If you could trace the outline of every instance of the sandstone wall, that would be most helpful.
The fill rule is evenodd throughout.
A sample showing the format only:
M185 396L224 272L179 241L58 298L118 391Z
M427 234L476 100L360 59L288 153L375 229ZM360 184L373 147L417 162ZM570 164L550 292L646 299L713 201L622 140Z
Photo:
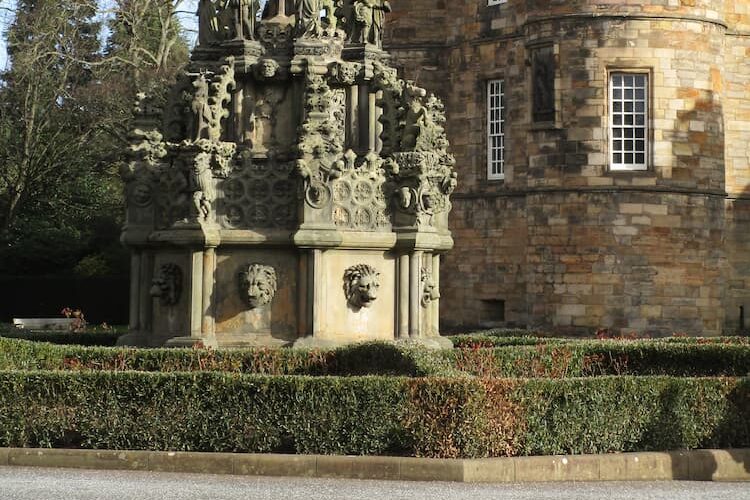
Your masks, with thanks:
M424 60L438 61L446 78L434 86L447 103L449 137L460 168L460 181L451 220L457 247L444 258L443 293L447 304L458 304L442 319L455 326L476 326L498 322L487 308L504 302L504 325L522 324L582 334L600 327L667 335L674 330L712 335L739 325L739 306L743 306L750 324L750 118L750 1L668 0L637 1L621 0L514 0L490 8L482 1L420 2L409 29L423 52L418 58L406 39L391 30L388 43L409 78L418 77ZM651 143L648 171L615 173L608 168L608 71L637 70L649 74ZM507 86L506 175L504 181L487 181L485 81L503 77ZM555 56L555 120L550 123L532 123L530 52L537 43L552 45ZM430 15L439 15L440 23L430 24Z

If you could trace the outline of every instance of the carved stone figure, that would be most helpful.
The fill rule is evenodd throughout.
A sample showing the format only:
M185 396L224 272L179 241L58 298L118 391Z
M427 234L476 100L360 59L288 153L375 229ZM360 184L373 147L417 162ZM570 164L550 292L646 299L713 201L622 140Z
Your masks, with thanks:
M275 269L273 267L259 264L250 264L245 271L241 272L239 276L240 282L240 291L251 310L270 304L277 290L277 278Z
M209 46L217 43L221 41L219 34L220 30L216 0L200 0L197 13L199 21L198 40L200 46Z
M233 12L233 19L234 23L233 30L234 38L238 39L255 40L256 24L257 15L260 9L260 4L259 0L231 0L231 4Z
M317 37L321 35L322 31L321 16L322 5L320 0L299 0L297 10L297 28L299 33L303 36Z
M408 104L408 108L406 112L404 130L401 143L402 152L416 149L418 139L423 132L428 126L426 109L424 107L421 100L426 94L425 90L412 85L407 86Z
M350 41L356 43L365 43L375 45L378 47L382 47L382 32L385 14L392 11L388 0L354 0L353 4L345 15L348 19L349 37Z
M182 289L182 271L179 266L173 263L168 263L161 266L157 275L153 278L150 290L150 295L154 298L158 298L162 306L175 306L179 301Z
M344 276L344 287L345 295L349 304L356 308L365 308L370 307L377 298L380 285L380 273L375 270L372 266L365 264L359 264L346 269Z
M213 202L216 200L216 191L210 164L210 157L208 153L201 153L196 158L191 168L190 185L193 196L193 214L199 221L208 219L210 215Z
M209 103L209 84L205 74L201 73L193 82L194 91L191 105L191 109L194 115L194 130L193 139L197 141L201 139L208 139L211 124L214 120L213 114L213 110Z
M433 279L432 273L427 268L422 268L421 272L422 294L421 303L423 307L427 307L431 302L440 298L440 294L438 288Z

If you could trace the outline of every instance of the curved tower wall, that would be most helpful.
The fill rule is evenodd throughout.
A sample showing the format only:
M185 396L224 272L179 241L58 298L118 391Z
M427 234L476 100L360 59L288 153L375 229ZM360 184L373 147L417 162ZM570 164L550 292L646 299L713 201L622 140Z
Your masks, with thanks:
M439 12L441 2L419 2L422 7L410 12L411 22L422 27L418 40L435 44L445 78L449 136L462 171L451 221L457 249L444 260L442 297L458 306L445 321L453 326L529 326L581 334L599 328L666 335L675 331L710 335L739 326L741 305L750 324L750 211L748 207L750 140L750 1L513 1L495 6L477 0L449 3L445 30L431 26L429 3ZM648 125L647 169L637 171L614 171L611 167L609 76L620 71L648 75ZM505 82L506 126L505 179L488 180L486 84L495 78ZM533 115L535 50L548 47L554 57L554 113L543 122ZM388 41L409 78L418 76L417 68L402 55L404 41L393 30ZM409 5L396 5L395 10L409 11Z

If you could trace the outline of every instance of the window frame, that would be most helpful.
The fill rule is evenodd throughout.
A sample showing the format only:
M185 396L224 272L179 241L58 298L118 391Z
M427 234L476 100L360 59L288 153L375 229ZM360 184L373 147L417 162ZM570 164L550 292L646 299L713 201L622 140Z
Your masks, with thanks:
M648 171L651 165L652 131L651 118L652 114L651 105L651 90L652 78L651 71L641 68L614 68L607 71L607 100L608 104L607 123L608 146L607 163L609 170L613 172L635 172ZM635 81L629 86L624 83L627 77L644 77L644 82L642 86L638 86ZM632 90L632 107L629 111L626 106L628 100L626 96L627 90ZM615 88L615 80L618 76L624 78L619 87ZM633 154L633 161L629 163L624 161L626 154ZM643 90L643 96L642 100L636 98L636 90ZM633 118L632 123L627 124L626 115L630 113ZM627 149L624 143L628 141L633 141L632 149ZM643 154L643 162L635 161L639 154ZM615 99L615 90L619 90L621 94L619 99ZM620 162L615 161L615 154L622 155ZM643 147L638 149L637 142L643 141ZM642 123L638 123L637 115L642 115ZM620 118L619 123L615 124L618 112ZM630 138L626 130L633 130ZM642 130L642 137L638 137L638 130ZM642 111L636 105L642 102ZM615 111L617 103L620 111ZM617 147L616 141L623 143ZM618 129L621 133L616 137Z
M492 181L505 180L505 170L507 154L507 118L507 107L505 78L500 77L498 78L492 78L485 81L485 89L486 97L485 101L486 121L486 132L485 137L487 144L486 152L487 156L486 166L487 172L487 180ZM493 106L493 98L498 97L498 106ZM494 111L499 112L498 119L493 121ZM496 147L493 139L499 138L500 145ZM493 85L499 85L499 91L493 92ZM499 161L494 155L495 151L499 151ZM497 126L497 132L495 132L495 126ZM499 165L499 169L494 168Z

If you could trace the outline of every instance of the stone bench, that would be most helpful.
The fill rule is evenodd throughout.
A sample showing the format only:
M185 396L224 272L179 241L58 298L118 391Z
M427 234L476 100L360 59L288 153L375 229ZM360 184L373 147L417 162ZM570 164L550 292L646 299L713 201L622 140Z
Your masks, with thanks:
M45 330L68 331L72 329L75 318L13 318L13 323L15 327L19 329L38 330Z

